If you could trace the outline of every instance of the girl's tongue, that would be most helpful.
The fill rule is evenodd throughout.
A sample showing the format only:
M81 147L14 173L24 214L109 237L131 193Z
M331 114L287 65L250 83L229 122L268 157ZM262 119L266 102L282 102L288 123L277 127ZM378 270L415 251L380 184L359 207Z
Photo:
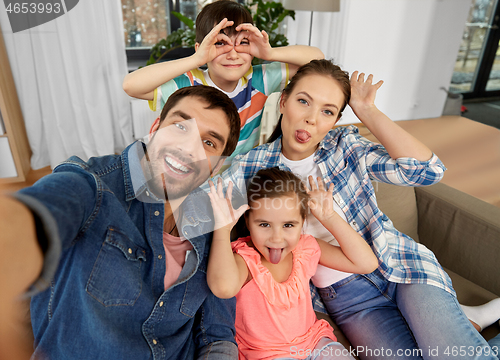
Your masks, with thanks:
M307 131L303 130L297 130L295 133L296 140L301 143L305 143L310 140L311 136Z
M274 264L278 264L280 262L281 258L281 254L283 249L279 248L277 249L269 248L269 258L270 262Z

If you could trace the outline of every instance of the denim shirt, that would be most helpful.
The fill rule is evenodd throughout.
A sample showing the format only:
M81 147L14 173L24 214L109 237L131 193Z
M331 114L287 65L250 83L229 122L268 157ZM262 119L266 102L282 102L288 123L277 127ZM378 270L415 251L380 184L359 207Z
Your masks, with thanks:
M198 196L207 196L198 190L190 194L182 204L180 230L193 246L193 250L188 253L185 264L176 283L165 292L164 285L166 267L163 240L164 204L153 200L149 202L137 200L138 196L150 196L139 167L138 143L133 143L122 154L92 158L87 163L74 156L55 168L53 173L43 178L33 186L20 191L14 196L31 208L36 219L39 237L48 239L44 267L41 277L33 287L39 291L31 299L31 317L35 341L35 358L66 359L190 359L215 343L234 347L234 333L235 299L221 300L213 295L207 285L206 272L213 222L209 201L195 201ZM44 284L49 286L40 292Z

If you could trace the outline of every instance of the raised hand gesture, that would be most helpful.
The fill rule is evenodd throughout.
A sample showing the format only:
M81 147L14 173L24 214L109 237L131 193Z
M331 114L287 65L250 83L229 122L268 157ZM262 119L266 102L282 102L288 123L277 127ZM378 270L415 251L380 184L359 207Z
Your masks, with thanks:
M351 96L349 104L353 110L357 115L361 111L371 107L375 107L374 103L377 90L383 85L383 81L381 80L375 84L372 84L373 80L373 75L371 74L365 79L365 74L361 72L358 76L358 70L352 73L350 81L351 87Z
M237 26L235 30L239 32L236 41L234 49L238 52L243 53L247 53L255 57L265 60L269 60L272 48L269 42L269 36L264 30L260 31L258 28L251 24L247 23L244 23Z
M310 187L306 192L310 195L310 199L308 203L311 212L320 222L324 221L328 221L335 212L333 209L333 183L329 186L328 190L325 190L324 182L319 176L316 182L312 176L309 176L308 179Z
M232 194L233 184L230 180L226 193L226 197L224 197L223 188L223 183L220 177L216 188L212 180L209 180L210 191L208 194L212 205L215 221L214 230L225 228L230 231L244 212L250 207L246 204L242 205L238 209L234 209L231 202Z
M218 24L206 35L201 44L196 44L196 55L199 60L200 66L205 64L211 61L220 55L228 52L232 50L234 45L230 38L220 31L233 25L234 21L229 21L225 18Z

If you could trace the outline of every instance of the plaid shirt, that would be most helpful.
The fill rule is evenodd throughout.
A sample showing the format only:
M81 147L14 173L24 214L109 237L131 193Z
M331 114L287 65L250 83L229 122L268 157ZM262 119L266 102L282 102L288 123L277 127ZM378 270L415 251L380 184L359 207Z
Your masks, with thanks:
M434 254L423 245L418 243L395 228L392 222L378 207L371 180L405 186L423 186L435 184L441 180L446 169L435 153L430 160L424 162L411 158L392 159L383 146L369 141L358 134L358 128L351 126L332 129L321 142L314 156L314 160L319 167L327 188L331 182L334 186L333 197L344 213L349 223L370 245L379 261L378 269L386 279L393 282L411 284L415 283L435 285L453 294L451 280L439 264ZM226 187L230 179L241 190L246 189L246 182L261 168L279 167L284 170L290 170L281 162L281 137L272 143L262 145L253 149L247 153L236 157L229 168L221 175Z

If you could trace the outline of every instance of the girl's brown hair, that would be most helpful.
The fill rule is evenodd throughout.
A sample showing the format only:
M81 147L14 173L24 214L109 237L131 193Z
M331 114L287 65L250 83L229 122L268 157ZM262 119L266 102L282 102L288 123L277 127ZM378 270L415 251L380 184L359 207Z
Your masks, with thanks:
M292 93L295 86L302 78L312 75L321 75L330 77L338 82L341 88L345 98L344 103L339 112L338 119L340 119L343 110L344 110L350 99L351 91L349 76L348 72L344 71L338 66L333 64L331 60L322 59L320 60L313 60L306 64L300 67L282 92L283 101ZM269 143L275 141L282 133L281 127L282 115L281 115L275 129L267 141Z
M252 16L244 6L234 1L228 0L220 0L206 5L198 15L195 22L196 26L196 42L201 44L206 35L213 29L213 27L225 18L235 23L232 26L224 29L226 35L230 36L234 33L237 26L243 23L248 23L253 24Z
M310 197L303 182L294 174L289 171L281 170L277 167L259 170L249 182L247 188L247 200L249 205L254 202L262 198L276 198L284 196L297 196L299 203L301 216L304 220L309 210L308 203Z

